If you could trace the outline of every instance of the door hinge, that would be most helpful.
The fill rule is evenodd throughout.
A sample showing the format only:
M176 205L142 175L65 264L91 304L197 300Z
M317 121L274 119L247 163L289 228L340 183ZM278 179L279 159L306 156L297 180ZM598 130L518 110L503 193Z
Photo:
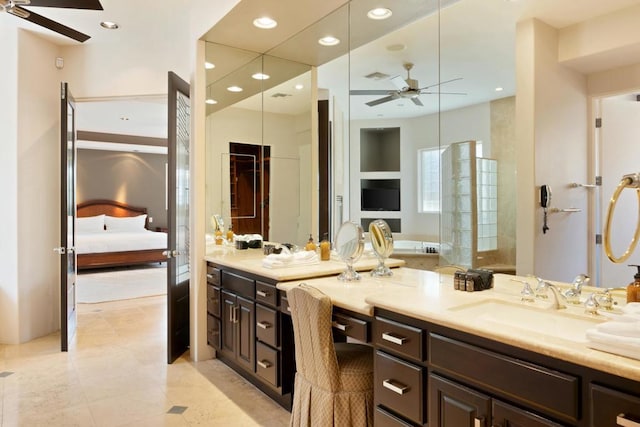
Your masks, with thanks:
M66 98L65 89L65 84L63 83L61 83L61 99L65 99Z
M596 234L595 237L595 241L596 245L598 245L602 244L602 234Z
M595 127L597 128L601 128L602 126L602 118L596 118L595 123Z
M602 176L596 176L595 179L595 185L598 186L602 186Z

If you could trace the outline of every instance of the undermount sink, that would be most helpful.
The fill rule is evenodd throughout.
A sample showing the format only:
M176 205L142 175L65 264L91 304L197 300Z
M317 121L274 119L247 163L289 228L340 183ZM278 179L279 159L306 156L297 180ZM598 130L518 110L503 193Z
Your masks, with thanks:
M470 317L477 323L485 322L496 327L506 326L523 330L523 335L530 331L538 334L551 336L575 342L587 342L585 331L606 320L605 318L598 318L578 315L565 310L556 310L492 299L477 303L467 304L450 308L450 312L463 314Z

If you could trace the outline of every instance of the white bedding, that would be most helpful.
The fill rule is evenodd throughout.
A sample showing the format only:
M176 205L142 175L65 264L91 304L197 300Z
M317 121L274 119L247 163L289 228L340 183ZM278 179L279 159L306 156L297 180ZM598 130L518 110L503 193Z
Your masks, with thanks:
M109 231L90 233L76 233L76 254L102 253L157 249L165 249L167 246L167 233L161 232L154 232L147 229L142 231L131 231L127 232Z

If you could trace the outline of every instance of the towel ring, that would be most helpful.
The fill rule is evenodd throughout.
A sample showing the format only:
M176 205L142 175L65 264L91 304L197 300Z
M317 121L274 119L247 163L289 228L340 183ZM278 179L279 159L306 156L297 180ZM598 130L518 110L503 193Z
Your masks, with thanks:
M615 190L610 200L605 224L604 235L604 244L605 252L609 259L615 263L621 263L628 259L635 248L640 237L640 220L639 220L633 237L627 249L620 257L616 257L612 252L611 247L610 237L611 221L616 204L621 193L626 188L635 188L638 197L639 209L639 215L640 213L640 173L624 175Z

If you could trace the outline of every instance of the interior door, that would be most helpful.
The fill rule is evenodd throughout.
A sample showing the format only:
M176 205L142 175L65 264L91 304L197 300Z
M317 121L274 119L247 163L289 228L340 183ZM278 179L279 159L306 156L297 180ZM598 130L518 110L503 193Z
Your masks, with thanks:
M190 128L191 130L189 84L172 72L168 74L168 205L167 296L168 300L167 327L168 336L167 341L168 363L172 363L189 348L190 328L189 321L190 251L189 201L190 175L189 161L190 149Z
M54 249L61 257L60 280L61 350L67 352L75 334L77 323L76 298L76 280L77 270L75 248L75 226L76 204L75 200L76 168L76 140L75 117L75 102L70 92L66 82L61 82L61 153L60 157L61 165L61 198L60 205L61 209L60 220L60 246Z

